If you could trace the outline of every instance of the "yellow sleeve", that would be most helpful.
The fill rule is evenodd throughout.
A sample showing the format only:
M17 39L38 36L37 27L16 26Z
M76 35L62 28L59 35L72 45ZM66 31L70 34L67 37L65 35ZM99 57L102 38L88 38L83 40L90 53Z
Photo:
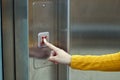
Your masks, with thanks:
M89 55L84 56L80 55L72 55L71 63L70 64L71 68L75 69L84 70L92 70L107 71L120 71L120 52L117 53L109 54L99 56Z

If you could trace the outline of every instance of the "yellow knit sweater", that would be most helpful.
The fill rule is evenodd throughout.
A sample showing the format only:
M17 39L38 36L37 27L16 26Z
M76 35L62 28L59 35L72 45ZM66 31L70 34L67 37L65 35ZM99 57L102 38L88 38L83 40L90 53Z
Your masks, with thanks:
M84 70L92 70L107 71L120 71L120 52L116 53L110 54L98 56L86 55L87 56L78 55L72 55L72 58L70 66L75 69Z

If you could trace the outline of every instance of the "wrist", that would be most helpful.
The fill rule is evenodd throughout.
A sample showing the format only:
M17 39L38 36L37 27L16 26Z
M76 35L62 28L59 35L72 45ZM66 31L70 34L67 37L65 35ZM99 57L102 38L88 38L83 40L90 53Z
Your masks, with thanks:
M71 62L71 58L72 58L70 54L68 60L67 66L68 64L70 67Z

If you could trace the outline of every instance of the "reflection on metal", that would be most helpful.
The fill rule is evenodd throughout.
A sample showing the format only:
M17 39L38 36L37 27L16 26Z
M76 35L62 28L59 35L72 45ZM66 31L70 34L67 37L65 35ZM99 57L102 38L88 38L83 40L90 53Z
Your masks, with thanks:
M30 42L30 46L31 44L34 45L38 42L38 36L37 36L39 32L45 32L43 31L47 32L46 31L50 33L50 42L55 42L56 36L57 35L54 35L56 31L56 15L55 17L56 13L56 8L54 8L55 4L55 1L35 1L34 0L32 9L33 13L32 11L33 24L32 25L31 24L29 28L30 32L29 30L30 34L30 39L31 37ZM44 64L44 62L46 60L38 60L34 59L35 64L34 66L38 68L42 68L40 67L47 65L45 66L49 65L53 65L51 63L47 62L49 64ZM47 6L42 6L45 5ZM43 65L40 64L42 64L43 62Z
M31 47L35 48L36 46L34 45L38 42L37 35L40 32L46 32L46 31L50 33L50 37L49 37L50 42L57 46L58 46L67 51L68 51L69 41L69 23L69 19L68 15L69 17L68 12L69 12L68 8L69 0L34 0L29 2L29 20L29 48L32 52ZM48 79L55 80L68 80L68 74L67 76L68 67L67 69L66 65L61 65L57 66L49 62L45 59L41 59L42 58L38 59L33 59L33 64L31 59L31 65L34 66L34 71L31 67L31 76L33 76L35 71L35 74L41 74L41 72L36 72L36 70L35 69L43 71L41 70L48 67L51 67L56 69L48 71L52 74L50 74L46 73L47 76L51 75L51 77L48 77ZM40 79L42 75L38 77L36 76L33 77L35 78ZM34 53L38 52L37 51L37 48L35 49L36 51ZM43 53L39 52L41 55L39 56L43 55L41 54ZM32 80L34 78L32 77L31 77ZM53 78L52 76L53 74L54 76ZM32 73L32 69L33 71Z
M49 55L48 53L50 53L50 49L46 48L39 49L36 44L38 44L38 33L41 32L49 32L49 37L50 35L49 39L50 37L49 41L54 44L57 44L57 19L56 14L57 16L57 10L56 12L57 7L56 0L30 0L29 3L29 49L31 50L29 50L32 55L32 53L37 54L33 56L36 56L37 55L39 59L30 58L30 80L38 80L46 74L47 77L41 78L47 80L47 79L52 80L57 80L57 66L52 63L48 61L46 57L50 56ZM47 71L42 71L45 69L47 69ZM37 76L38 75L40 76Z
M58 20L58 26L57 24L58 30L58 41L59 45L58 43L59 47L60 47L66 51L69 51L68 47L69 49L69 28L70 30L69 26L70 28L69 23L69 16L70 12L69 14L70 3L69 5L70 1L68 0L58 0L57 4L58 2L58 8L57 9L58 15L57 20L58 18L57 22ZM59 74L58 77L59 80L69 80L68 75L69 75L68 71L68 67L65 65L59 65L58 74Z
M84 45L89 46L87 45L92 45L92 44L97 46L101 45L106 45L113 46L111 45L119 46L120 44L120 22L119 24L120 18L120 9L119 11L120 5L119 6L120 1L118 0L112 0L108 1L98 0L94 1L90 0L85 1L79 0L74 0L76 1L71 0L71 28L72 38L70 38L76 40L73 42L72 40L73 45L75 42L75 44Z
M4 69L3 67L4 74L3 78L5 79L3 80L15 80L14 76L15 74L14 68L15 69L14 65L15 67L14 62L14 39L13 34L14 36L13 31L13 0L2 0L2 43L3 47L2 45L3 49L3 65Z
M2 39L3 61L3 74L4 72L3 77L3 79L6 80L29 80L28 77L29 79L28 74L29 76L28 67L28 22L27 18L28 20L27 13L27 0L2 0L2 22L1 20L2 24Z
M28 62L29 64L28 57L29 59L28 50L28 12L27 14L28 8L28 1L26 0L15 0L14 3L14 9L15 13L14 11L15 17L14 15L15 21L15 31L14 36L15 34L14 38L15 36L15 63L16 71L15 69L16 75L16 79L14 80L29 80L29 68L28 64L29 66Z

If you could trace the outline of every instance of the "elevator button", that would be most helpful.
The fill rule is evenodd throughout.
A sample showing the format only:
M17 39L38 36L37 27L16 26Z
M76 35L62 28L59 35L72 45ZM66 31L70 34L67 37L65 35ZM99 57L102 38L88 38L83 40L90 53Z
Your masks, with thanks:
M49 32L41 32L39 33L38 34L38 46L39 48L44 47L46 47L46 44L45 46L43 39L45 38L48 42L49 40Z

